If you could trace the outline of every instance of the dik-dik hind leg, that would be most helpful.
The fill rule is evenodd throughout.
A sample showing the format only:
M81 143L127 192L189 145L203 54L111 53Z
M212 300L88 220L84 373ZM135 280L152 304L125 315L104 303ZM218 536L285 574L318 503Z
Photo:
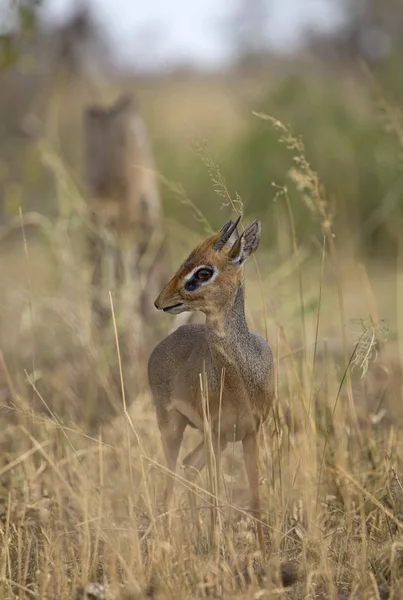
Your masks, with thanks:
M177 459L183 438L183 434L187 424L187 420L179 413L173 412L169 414L164 409L159 416L159 424L163 449L167 465L171 472L175 472L177 463ZM164 503L167 510L172 496L174 485L174 479L172 475L166 474L166 484L164 494Z
M261 521L262 516L260 491L259 482L259 453L257 433L247 434L242 442L244 459L249 483L251 495L251 513L257 518L257 531L259 546L263 555L266 551L266 547L264 537L263 527Z

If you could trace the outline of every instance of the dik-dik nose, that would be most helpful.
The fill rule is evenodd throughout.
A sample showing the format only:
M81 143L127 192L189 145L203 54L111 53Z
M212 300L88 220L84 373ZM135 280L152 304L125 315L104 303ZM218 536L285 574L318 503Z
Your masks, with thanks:
M160 305L158 301L158 297L154 302L154 305L156 309L160 310Z

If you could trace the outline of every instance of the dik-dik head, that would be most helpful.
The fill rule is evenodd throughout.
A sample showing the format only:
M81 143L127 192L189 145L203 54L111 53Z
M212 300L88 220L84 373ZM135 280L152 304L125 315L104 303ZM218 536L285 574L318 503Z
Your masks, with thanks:
M245 262L256 250L259 244L261 230L259 221L252 222L241 235L236 234L239 217L234 224L231 220L223 226L220 231L206 238L190 255L159 295L155 302L156 308L172 314L178 314L185 311L200 311L209 314L225 309L234 298L243 278L243 266ZM234 233L235 241L231 244L230 239Z
M124 193L127 181L126 164L126 152L128 145L130 128L129 124L135 110L133 100L130 95L123 95L111 106L106 107L98 106L92 106L86 109L84 117L84 127L88 184L92 193L104 196L114 193Z

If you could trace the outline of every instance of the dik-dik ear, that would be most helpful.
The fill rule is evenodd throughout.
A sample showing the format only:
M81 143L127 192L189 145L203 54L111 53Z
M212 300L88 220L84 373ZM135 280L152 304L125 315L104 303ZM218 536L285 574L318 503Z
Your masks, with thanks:
M257 249L260 241L261 227L259 220L256 220L250 224L234 243L229 253L229 257L232 263L235 265L241 266Z

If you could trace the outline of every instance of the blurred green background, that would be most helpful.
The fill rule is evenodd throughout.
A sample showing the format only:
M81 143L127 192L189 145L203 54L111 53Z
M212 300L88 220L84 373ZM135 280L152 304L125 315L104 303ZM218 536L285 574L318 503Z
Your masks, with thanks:
M2 222L22 211L37 210L54 216L59 209L55 200L55 179L44 161L43 144L48 144L63 161L75 185L84 194L82 151L82 110L90 102L110 102L122 89L136 91L152 140L158 172L176 186L160 184L166 216L197 229L191 209L180 200L183 193L199 207L214 227L225 220L217 177L223 177L233 198L240 194L247 213L265 219L265 244L275 244L278 211L285 210L283 189L286 185L300 244L314 244L318 231L314 215L303 201L289 172L296 166L296 152L281 140L282 135L271 122L262 120L252 113L265 113L287 125L294 136L303 140L308 161L319 177L336 233L348 250L379 260L395 261L403 214L403 183L402 162L403 122L400 111L402 101L403 5L395 0L346 1L337 3L340 16L338 27L324 31L306 30L298 50L284 54L273 49L261 33L261 19L270 17L271 2L236 3L231 21L223 25L233 50L231 63L206 70L188 65L151 71L110 65L99 72L99 65L106 65L107 46L95 24L96 8L79 10L61 24L45 27L40 18L46 7L40 2L12 2L13 26L4 26L1 39L0 150L0 213ZM92 55L101 60L85 64L87 41L92 42Z

